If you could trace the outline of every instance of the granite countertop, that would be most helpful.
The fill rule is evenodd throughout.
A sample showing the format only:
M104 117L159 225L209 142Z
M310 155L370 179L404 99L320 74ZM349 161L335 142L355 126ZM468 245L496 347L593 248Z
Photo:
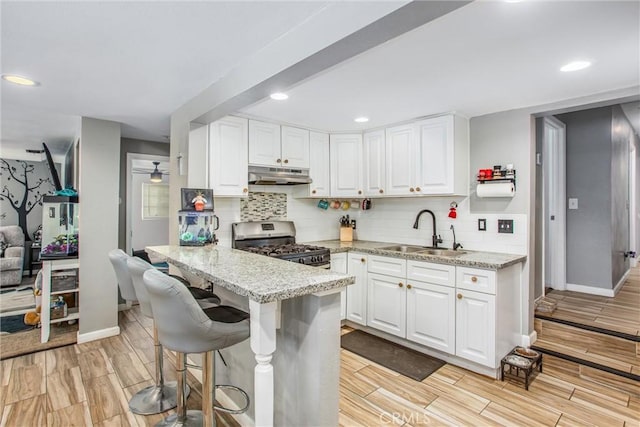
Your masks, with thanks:
M396 245L398 244L387 242L358 241L348 242L342 242L338 240L329 240L325 241L303 242L312 245L321 246L330 249L331 253L336 253L352 251L376 255L394 257L412 260L426 261L443 264L481 268L486 269L497 270L522 262L526 261L526 256L513 254L463 250L465 254L453 256L436 255L413 253L404 253L397 251L384 250L380 248Z
M261 303L283 300L305 295L340 288L355 283L355 277L334 273L326 269L313 267L224 247L215 246L193 247L172 245L147 247L146 251L152 255L165 259L170 263L231 291L239 295Z

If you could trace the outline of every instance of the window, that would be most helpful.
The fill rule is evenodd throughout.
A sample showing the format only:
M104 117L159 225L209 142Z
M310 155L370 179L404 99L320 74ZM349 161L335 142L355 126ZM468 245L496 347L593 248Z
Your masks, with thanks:
M169 214L169 185L162 183L142 183L142 220L149 220L163 218L168 218Z

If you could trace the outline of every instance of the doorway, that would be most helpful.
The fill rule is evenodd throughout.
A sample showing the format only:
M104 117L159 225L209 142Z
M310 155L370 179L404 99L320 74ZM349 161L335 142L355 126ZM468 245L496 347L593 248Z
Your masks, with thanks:
M637 219L638 215L637 205L638 201L636 197L637 193L637 168L636 158L637 148L633 141L630 142L629 163L629 230L630 234L629 247L629 251L637 255L629 260L631 268L636 267L638 263L638 249L637 245L638 241Z
M543 118L542 164L543 242L542 289L541 296L545 296L545 288L551 288L558 290L566 290L566 158L566 125L551 115Z
M127 198L126 221L126 251L131 254L133 250L140 250L147 246L164 245L169 244L169 173L162 173L162 178L160 182L151 182L151 174L155 169L154 162L159 162L157 169L161 172L169 171L169 158L165 156L149 155L133 153L127 153L127 186L126 190Z

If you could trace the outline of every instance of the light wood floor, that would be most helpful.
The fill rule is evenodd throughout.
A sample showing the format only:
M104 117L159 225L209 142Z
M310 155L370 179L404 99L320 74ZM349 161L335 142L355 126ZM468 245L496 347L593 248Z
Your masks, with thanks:
M640 337L640 265L630 271L628 278L622 288L614 298L580 293L569 291L559 291L553 290L545 296L557 302L557 308L553 314L543 313L539 314L555 318L584 324Z
M346 351L341 350L342 367L340 385L340 426L403 425L407 427L424 424L478 426L495 425L518 426L640 426L640 383L544 355L544 372L536 377L527 392L520 383L497 381L448 364L421 382L412 380ZM88 425L103 426L154 425L163 415L146 417L133 415L127 411L127 401L131 394L151 383L153 368L153 349L149 323L135 307L119 317L122 335L86 344L70 346L6 360L0 362L0 391L1 425L6 426L55 426ZM199 387L194 377L189 377L193 391L188 405L196 409L200 406ZM166 373L168 379L173 379L173 356L169 354ZM233 420L222 418L219 425L237 425Z

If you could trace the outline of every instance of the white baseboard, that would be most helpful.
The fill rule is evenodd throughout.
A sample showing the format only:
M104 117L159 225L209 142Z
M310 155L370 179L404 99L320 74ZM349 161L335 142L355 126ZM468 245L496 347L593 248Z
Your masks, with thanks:
M623 275L619 281L615 286L613 290L614 294L614 296L618 293L626 281L630 272L630 270L627 270Z
M529 335L522 335L521 340L521 346L527 348L534 344L537 340L537 333L534 329Z
M77 339L77 343L80 344L114 336L120 335L120 329L117 325L116 327L108 328L90 332L81 334L78 331Z
M614 290L612 289L599 288L595 287L575 284L566 283L566 290L571 291L601 296L610 297L614 297L615 295Z

